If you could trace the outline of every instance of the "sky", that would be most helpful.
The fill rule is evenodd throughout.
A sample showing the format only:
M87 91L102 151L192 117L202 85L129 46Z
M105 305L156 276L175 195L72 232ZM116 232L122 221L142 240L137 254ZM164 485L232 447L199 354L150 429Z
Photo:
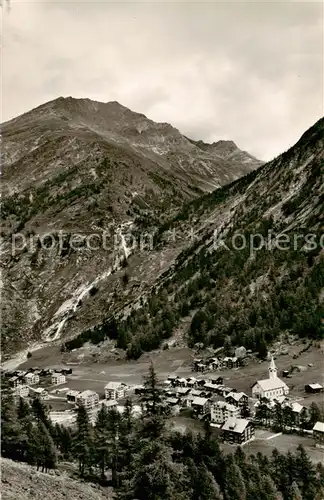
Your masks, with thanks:
M238 146L263 160L269 160L293 145L307 128L323 115L323 6L321 2L264 1L238 2L130 1L43 1L12 0L10 7L1 9L3 54L2 59L2 93L1 122L5 121L59 96L85 97L103 102L116 101L157 121L170 123L187 136L209 142L225 139L233 140Z

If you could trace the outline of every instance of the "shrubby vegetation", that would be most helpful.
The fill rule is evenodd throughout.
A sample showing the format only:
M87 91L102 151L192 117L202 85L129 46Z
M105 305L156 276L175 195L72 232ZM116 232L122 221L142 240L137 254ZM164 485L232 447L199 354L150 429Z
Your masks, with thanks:
M144 383L146 390L141 402L143 414L141 418L134 418L131 401L127 402L122 416L115 409L107 410L105 406L99 410L94 427L90 424L88 414L82 406L76 410L76 424L73 429L51 424L44 406L38 399L30 406L21 399L17 404L6 391L1 409L2 435L2 455L15 460L24 461L45 470L56 467L57 461L71 462L77 466L79 476L85 480L106 484L110 481L119 500L233 500L279 500L322 500L324 492L324 469L321 463L313 465L303 447L299 446L295 453L280 454L276 449L269 458L261 454L247 456L241 448L237 448L234 453L225 456L207 424L203 434L194 435L189 431L183 434L171 430L168 425L168 414L160 384L152 365Z

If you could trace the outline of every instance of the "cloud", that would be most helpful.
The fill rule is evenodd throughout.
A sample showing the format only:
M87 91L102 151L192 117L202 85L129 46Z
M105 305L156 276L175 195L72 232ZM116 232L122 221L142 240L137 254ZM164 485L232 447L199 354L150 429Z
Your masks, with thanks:
M292 145L306 129L323 114L323 7L321 3L269 2L241 3L127 2L27 2L12 2L10 14L3 14L3 36L4 42L2 92L3 100L2 119L6 120L61 95L79 97L86 97L104 102L114 100L157 121L169 122L191 138L213 141L223 138L232 139L242 148L262 159L269 159Z

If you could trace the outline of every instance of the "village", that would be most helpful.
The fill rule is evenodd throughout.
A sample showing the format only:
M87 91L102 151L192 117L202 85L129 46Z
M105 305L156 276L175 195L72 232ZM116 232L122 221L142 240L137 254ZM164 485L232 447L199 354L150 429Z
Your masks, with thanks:
M234 356L216 357L196 357L191 360L191 376L170 374L160 382L165 398L164 403L167 408L171 420L185 422L184 427L191 428L197 426L203 429L203 422L209 422L211 431L216 433L221 441L227 445L248 445L262 435L266 435L267 440L286 434L299 440L306 436L310 445L317 449L317 456L321 456L324 451L324 422L312 406L302 404L303 397L290 394L288 385L279 377L276 363L273 356L269 356L267 371L264 378L253 383L249 393L243 392L225 381L222 375L224 370L235 372L246 364L246 359L250 354L243 348L237 348ZM118 412L123 412L126 399L132 400L134 414L140 415L141 411L140 397L145 391L144 385L112 380L107 380L98 391L89 389L77 389L77 380L73 380L73 368L52 369L31 367L27 370L20 369L3 372L15 396L29 399L39 397L49 407L49 415L53 423L58 423L67 426L73 426L76 418L75 409L80 404L84 405L89 414L90 421L94 424L99 409L104 405L108 408L116 408ZM304 395L319 395L323 393L323 387L317 380L304 385ZM283 378L289 379L289 370L282 370L281 374Z

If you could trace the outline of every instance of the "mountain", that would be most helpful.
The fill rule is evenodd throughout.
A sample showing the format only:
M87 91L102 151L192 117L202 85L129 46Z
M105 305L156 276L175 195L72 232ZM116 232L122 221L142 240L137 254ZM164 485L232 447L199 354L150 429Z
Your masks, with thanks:
M117 339L117 345L127 349L128 357L137 358L144 351L156 348L176 332L182 331L190 347L198 342L207 345L220 346L243 345L264 355L267 346L283 334L292 333L305 338L318 339L324 337L324 269L323 236L324 192L323 146L324 118L308 130L293 147L272 161L231 184L191 201L174 217L159 227L154 239L154 249L141 260L129 259L130 276L144 279L149 286L128 294L129 304L126 308L116 304L106 320L65 344L67 349L78 348L90 338L95 344L108 337ZM160 257L165 264L161 275L153 273L154 264Z
M156 278L168 268L169 260L179 251L171 248L147 257L150 264L150 279L132 278L128 286L121 278L121 269L130 253L135 253L131 266L138 260L145 268L146 262L130 246L128 239L139 241L141 235L150 237L156 229L177 215L185 204L259 167L262 163L229 141L207 144L190 140L167 123L157 123L115 102L102 103L68 97L51 101L2 125L2 209L3 289L2 293L3 323L2 339L4 351L16 349L27 341L60 339L63 334L74 335L104 318L112 308L133 300L133 294L150 287L151 280Z

